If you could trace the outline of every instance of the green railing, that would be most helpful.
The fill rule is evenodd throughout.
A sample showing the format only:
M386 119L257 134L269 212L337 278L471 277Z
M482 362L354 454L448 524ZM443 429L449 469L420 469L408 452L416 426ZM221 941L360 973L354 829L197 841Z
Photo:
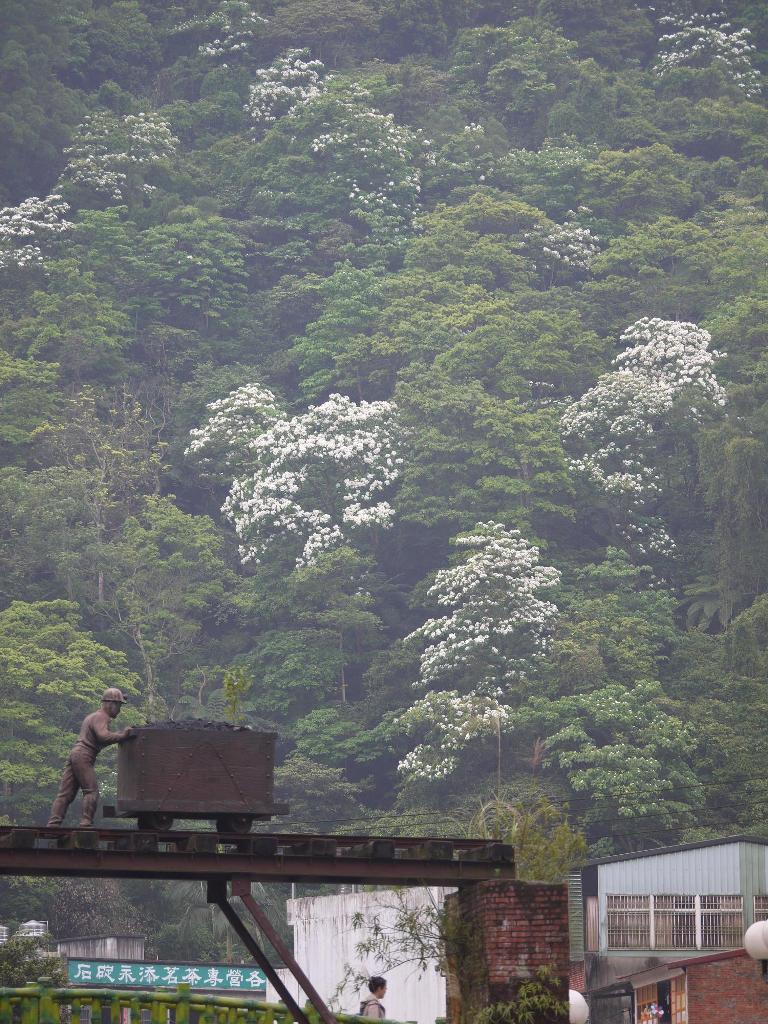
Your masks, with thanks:
M0 988L0 1024L86 1024L172 1024L293 1024L293 1014L282 1004L273 1004L236 996L206 995L191 991L189 986L180 984L175 990L153 991L120 990L70 987L56 988L46 985L46 978L19 988ZM361 1024L367 1019L345 1014L333 1014L340 1024ZM320 1024L318 1012L307 1004L305 1013L311 1024Z

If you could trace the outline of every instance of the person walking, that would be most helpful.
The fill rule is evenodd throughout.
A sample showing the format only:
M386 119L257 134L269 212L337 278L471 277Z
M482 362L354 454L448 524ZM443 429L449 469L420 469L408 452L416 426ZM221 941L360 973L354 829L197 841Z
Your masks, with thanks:
M51 809L48 826L57 827L61 825L69 807L80 789L83 795L80 827L91 827L98 806L99 790L94 764L99 752L108 745L124 742L135 734L130 727L112 733L109 727L111 721L117 717L127 700L120 689L111 686L103 693L100 709L88 715L83 721L77 741L69 755L60 783L58 792Z
M386 993L387 983L383 977L377 976L373 976L369 979L368 986L371 995L361 1003L359 1015L379 1020L386 1018L385 1006L380 1002Z

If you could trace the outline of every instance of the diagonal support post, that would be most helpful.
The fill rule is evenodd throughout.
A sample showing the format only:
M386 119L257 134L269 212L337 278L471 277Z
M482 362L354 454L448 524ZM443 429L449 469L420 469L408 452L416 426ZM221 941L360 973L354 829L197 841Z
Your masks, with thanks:
M216 903L243 944L270 981L297 1024L311 1024L306 1014L293 997L261 948L256 940L227 899L225 879L208 879L207 899L209 903ZM331 1017L332 1024L337 1024L335 1018Z
M232 895L239 897L264 935L289 969L324 1024L338 1024L336 1019L301 968L266 914L252 896L250 879L244 878L234 878L232 882Z

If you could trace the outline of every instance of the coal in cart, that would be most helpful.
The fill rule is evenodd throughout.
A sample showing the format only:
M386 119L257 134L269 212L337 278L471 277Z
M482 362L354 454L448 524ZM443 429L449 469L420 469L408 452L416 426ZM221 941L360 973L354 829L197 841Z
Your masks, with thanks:
M244 833L249 831L253 822L268 820L274 815L287 814L288 804L274 802L273 794L276 734L218 723L189 721L152 724L136 728L134 738L120 745L118 754L117 804L105 809L105 815L124 818L138 818L138 828L159 831L170 829L175 819L214 819L218 831Z

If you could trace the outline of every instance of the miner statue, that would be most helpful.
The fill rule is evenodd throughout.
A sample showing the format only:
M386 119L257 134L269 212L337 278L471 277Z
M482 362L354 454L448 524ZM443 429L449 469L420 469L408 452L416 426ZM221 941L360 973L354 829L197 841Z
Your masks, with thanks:
M77 741L70 753L61 779L58 792L51 809L48 826L60 826L78 791L82 790L83 797L80 827L91 827L98 804L99 792L94 766L97 755L104 747L116 743L121 743L135 735L131 727L116 731L110 731L109 722L118 716L123 704L127 702L121 690L110 686L103 694L100 709L88 715L83 721Z

